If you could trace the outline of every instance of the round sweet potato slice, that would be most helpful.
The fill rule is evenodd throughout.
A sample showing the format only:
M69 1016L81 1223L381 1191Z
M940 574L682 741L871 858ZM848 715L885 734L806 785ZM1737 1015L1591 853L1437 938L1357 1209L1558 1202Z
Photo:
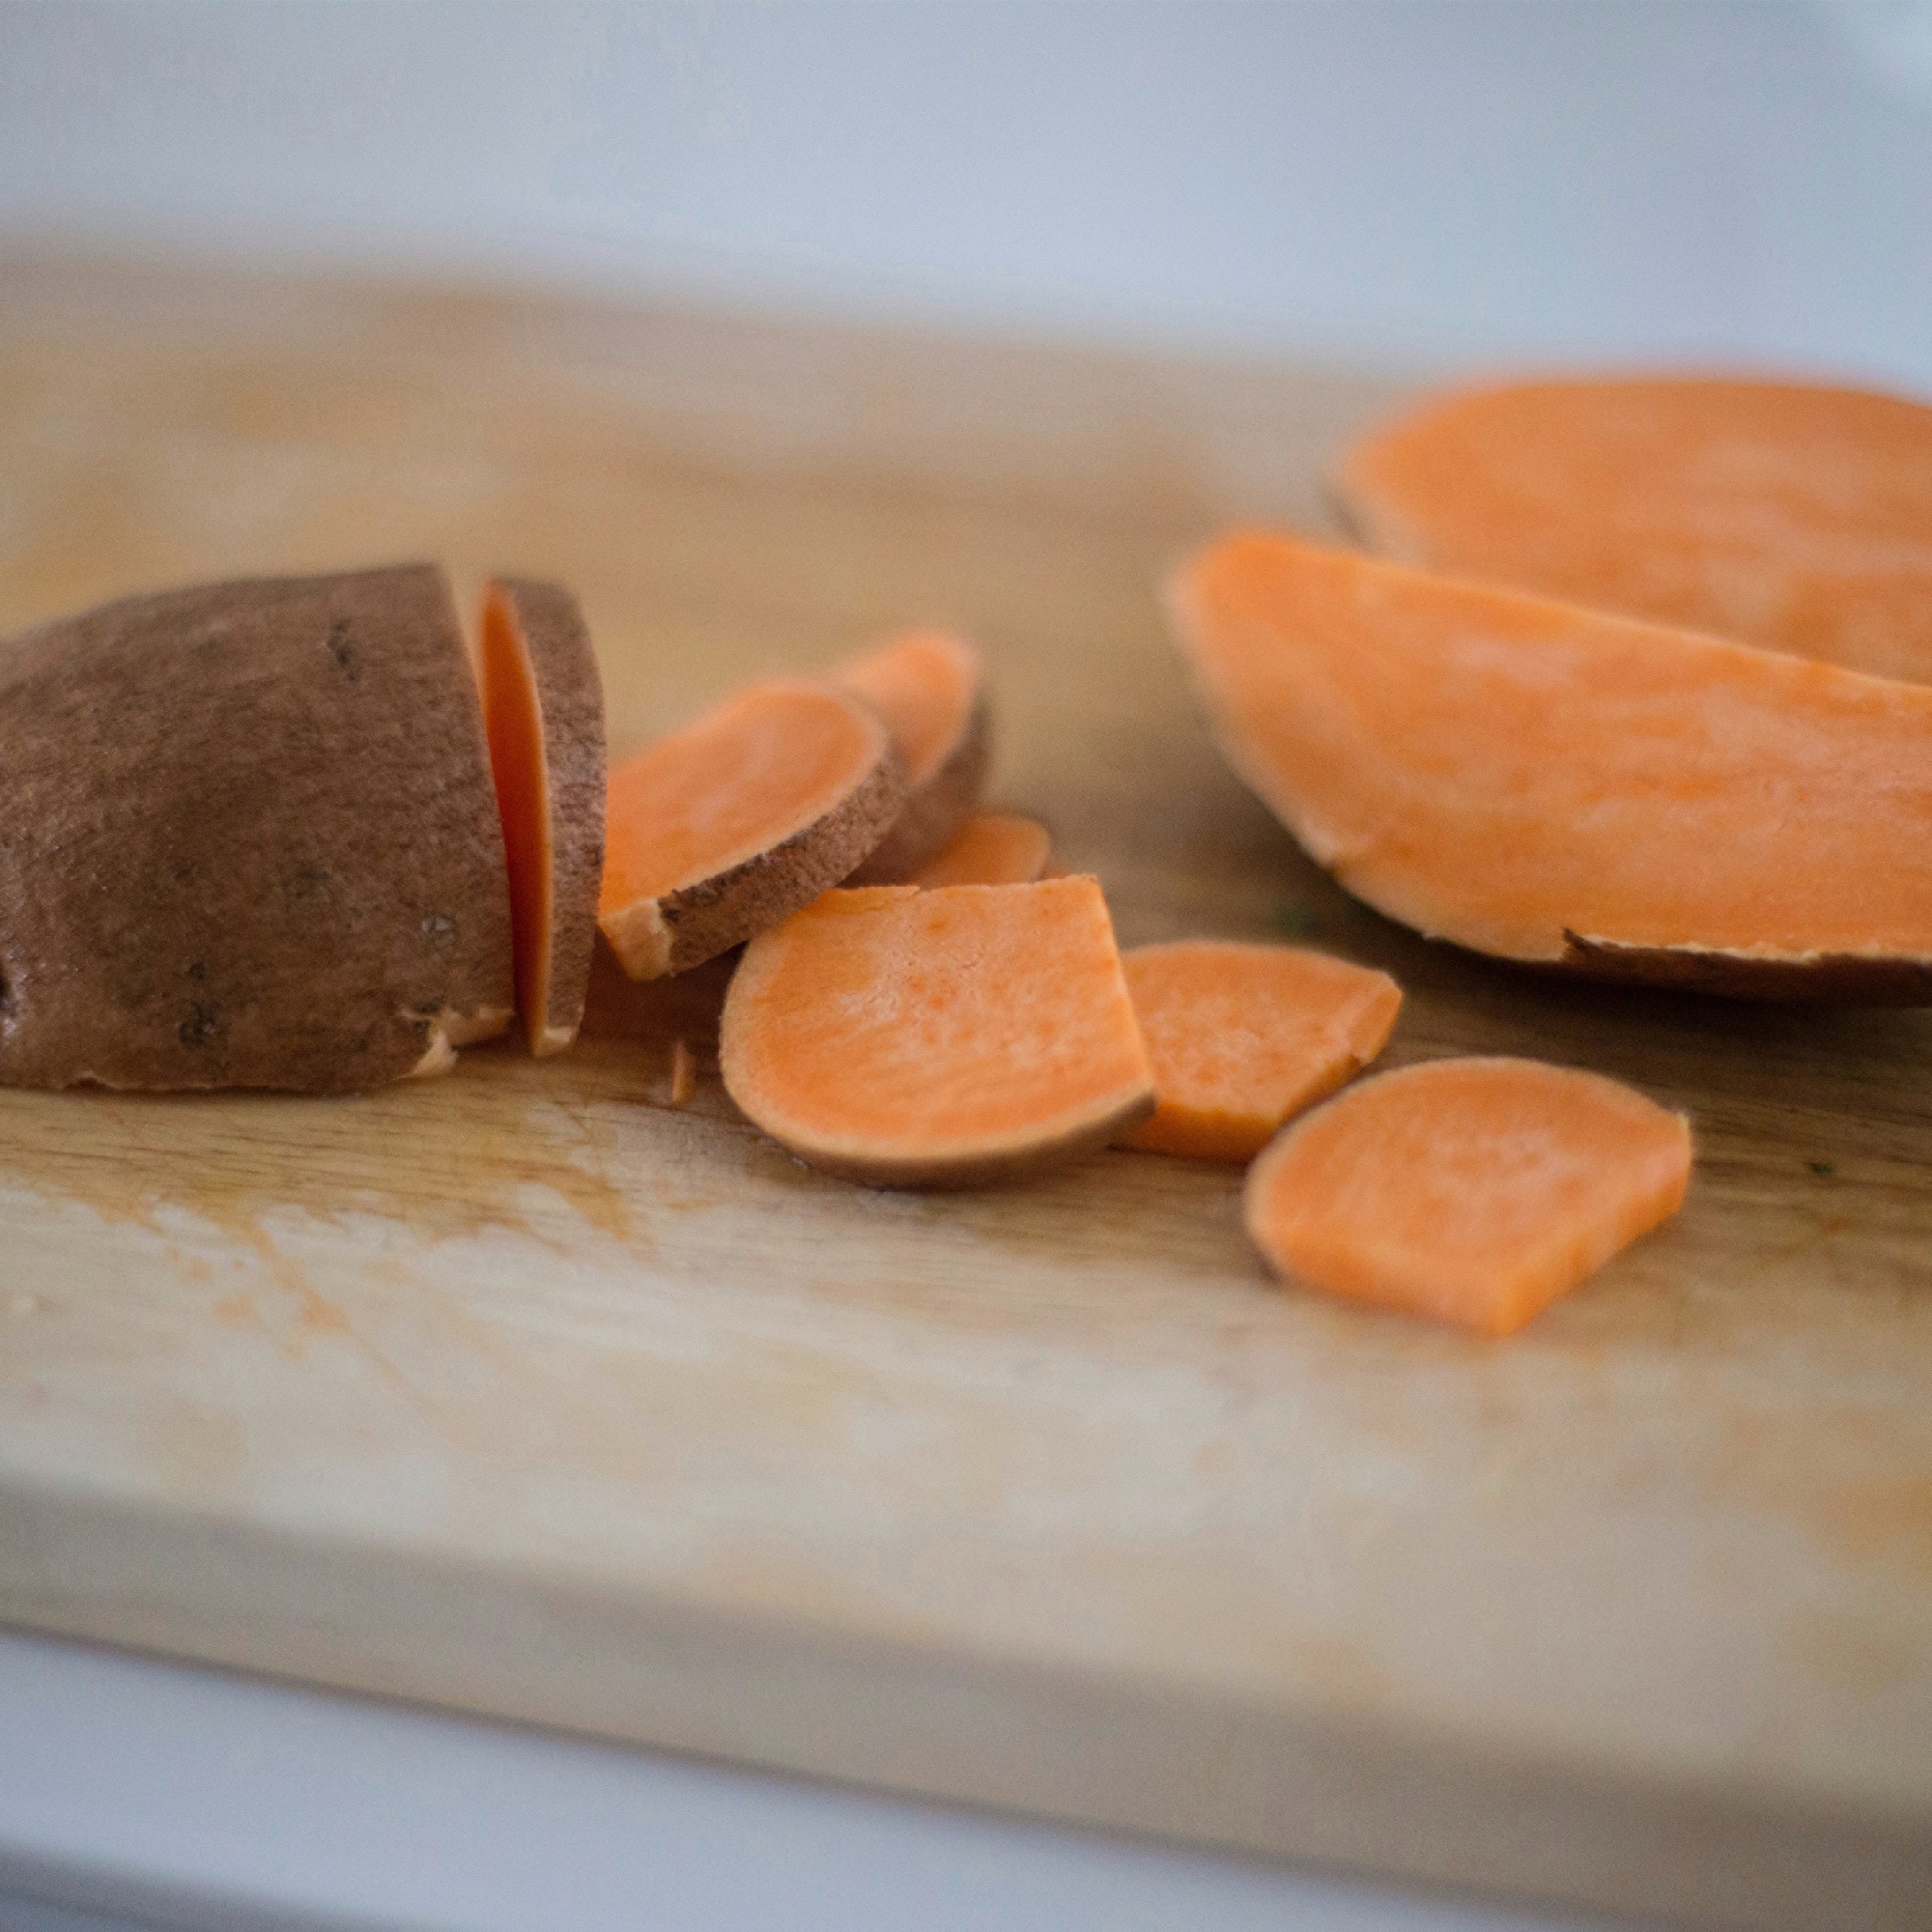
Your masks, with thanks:
M927 887L962 884L1009 884L1034 882L1044 873L1051 851L1051 838L1045 827L1029 818L1004 814L980 814L968 819L956 836L917 872L911 882Z
M1635 1238L1675 1213L1685 1198L1692 1156L1688 1122L1625 1086L1601 1076L1520 1059L1476 1058L1432 1062L1367 1079L1291 1125L1252 1166L1243 1196L1249 1235L1279 1272L1332 1293L1432 1318L1497 1337L1518 1329Z
M596 936L605 833L606 782L602 685L594 653L577 600L559 585L505 577L486 586L481 622L481 667L484 708L509 869L519 1010L534 1055L557 1052L573 1043L582 1018Z
M897 818L907 793L903 769L884 723L863 702L826 685L775 681L747 687L689 726L654 744L610 775L599 924L625 972L638 980L682 972L715 957L780 921L850 873Z
M246 1087L323 1092L355 1090L449 1065L458 1044L503 1031L513 1012L511 924L504 854L478 698L446 578L436 566L414 565L338 576L236 582L129 599L0 639L0 740L7 748L0 833L0 1078L13 1085L174 1089Z
M1529 382L1437 396L1355 442L1336 477L1341 503L1365 538L1394 558L1897 678L1932 680L1932 406L1853 389L1756 380L1651 376Z
M1172 594L1177 622L1224 753L1313 856L1361 899L1420 931L1498 956L1617 979L1759 997L1932 1005L1932 690L1524 595L1473 585L1264 533L1241 532L1214 544L1179 576Z
M1375 1059L1388 1039L1401 1006L1401 989L1387 975L1315 952L1281 946L1212 940L1187 940L1144 946L1122 954L1122 966L1154 1074L1158 1108L1122 1143L1139 1150L1237 1163L1251 1160L1288 1119L1334 1091Z
M837 682L876 710L891 732L907 774L908 795L898 819L852 876L852 885L907 882L953 838L978 808L990 765L991 742L983 663L976 646L944 631L920 631L845 663L833 673Z
M1011 1178L1105 1143L1151 1111L1154 1092L1103 897L1091 876L1017 885L834 891L750 944L727 991L721 1031L721 1065L727 1092L748 1118L804 1161L854 1180L881 1186L964 1186Z

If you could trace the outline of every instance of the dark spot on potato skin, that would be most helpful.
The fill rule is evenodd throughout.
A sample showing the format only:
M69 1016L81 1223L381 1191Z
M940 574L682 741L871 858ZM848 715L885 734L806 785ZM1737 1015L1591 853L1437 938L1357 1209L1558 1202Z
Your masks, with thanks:
M181 1044L190 1048L200 1048L226 1031L219 1007L195 1001L190 1007L188 1017L183 1021L177 1031Z
M205 962L197 961L191 963L184 969L186 977L193 980L200 981L205 980L207 974Z

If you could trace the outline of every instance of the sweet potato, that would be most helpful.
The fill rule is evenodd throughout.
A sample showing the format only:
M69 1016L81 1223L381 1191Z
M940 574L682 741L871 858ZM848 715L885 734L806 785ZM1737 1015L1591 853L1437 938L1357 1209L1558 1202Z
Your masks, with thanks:
M1710 638L1463 583L1262 533L1236 533L1208 548L1175 582L1175 617L1226 755L1315 858L1360 898L1423 932L1506 958L1741 995L1932 1004L1932 691Z
M640 980L685 971L727 951L781 920L851 872L898 816L907 793L903 768L883 722L865 703L826 686L782 681L749 686L685 729L651 746L611 775L599 924L628 975Z
M1499 1336L1515 1331L1640 1235L1674 1214L1684 1199L1691 1159L1688 1123L1636 1093L1604 1077L1523 1060L1487 1058L1439 1061L1371 1077L1292 1124L1253 1165L1246 1183L1243 1211L1250 1236L1278 1271L1319 1289Z
M1051 849L1050 834L1034 819L1001 814L980 814L968 819L956 836L932 859L917 870L912 882L926 887L965 884L1013 884L1037 881L1044 872Z
M6 809L0 816L0 1079L16 1086L350 1091L449 1065L460 1043L503 1031L513 1011L511 920L504 852L477 695L447 582L440 568L414 565L347 575L236 582L128 599L0 640L0 721Z
M1898 678L1932 680L1932 407L1848 389L1759 381L1653 377L1535 382L1440 396L1356 442L1336 479L1342 503L1367 539L1395 558Z
M908 795L898 819L852 876L852 884L904 883L948 844L977 809L990 764L991 739L982 662L977 647L947 632L922 630L846 663L833 673L839 685L875 709L891 732L907 774Z
M1376 1058L1393 1030L1402 991L1387 975L1312 952L1278 946L1197 939L1140 947L1122 954L1123 969L1153 1073L1158 1108L1122 1142L1135 1149L1238 1163L1252 1158L1287 1120L1330 1093Z
M519 1008L533 1054L559 1052L574 1040L582 1017L594 946L603 860L606 781L602 687L594 653L575 597L558 585L503 578L487 585L481 618L481 669L485 715L509 870Z
M1077 876L1034 884L940 888L887 887L833 892L751 943L728 988L721 1031L721 1064L726 1091L748 1118L803 1160L852 1179L882 1186L962 1186L1014 1176L1104 1143L1152 1111L1154 1092L1102 895L1094 879Z

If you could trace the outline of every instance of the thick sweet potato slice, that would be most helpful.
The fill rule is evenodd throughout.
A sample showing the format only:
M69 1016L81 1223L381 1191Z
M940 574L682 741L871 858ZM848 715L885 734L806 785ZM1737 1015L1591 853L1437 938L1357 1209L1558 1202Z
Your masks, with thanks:
M1050 835L1037 820L1002 814L981 814L971 817L940 853L918 870L912 882L926 887L970 884L1016 884L1037 881L1044 872L1051 848Z
M884 724L866 704L828 687L797 682L773 682L748 687L681 731L653 745L610 775L606 851L599 923L613 952L633 979L649 979L697 966L781 920L854 869L897 817L905 797L904 772Z
M350 1091L449 1065L460 1043L503 1031L513 1011L511 927L504 852L477 694L445 575L420 564L343 576L236 582L131 599L0 639L0 1079L16 1086Z
M1635 378L1528 383L1439 397L1354 444L1336 480L1345 506L1372 543L1401 559L1899 678L1932 680L1932 408L1881 394L1759 381Z
M1173 608L1226 755L1314 856L1362 899L1421 931L1504 957L1737 994L1932 1004L1932 690L1508 592L1482 588L1266 534L1242 533L1209 547L1176 581Z
M903 883L947 845L977 809L990 763L990 730L981 656L972 644L949 632L927 631L911 633L881 649L846 662L834 674L838 683L874 708L890 729L906 770L909 792L899 818L853 875L853 884Z
M1278 946L1203 940L1149 945L1122 954L1123 969L1153 1072L1158 1108L1122 1142L1135 1149L1240 1163L1253 1158L1287 1120L1338 1088L1376 1058L1393 1031L1402 991L1387 975L1316 952Z
M1277 1270L1320 1289L1499 1336L1517 1329L1680 1207L1688 1184L1691 1148L1687 1122L1613 1080L1528 1061L1486 1058L1434 1062L1369 1078L1293 1124L1252 1166L1244 1193L1245 1223L1252 1237Z
M481 615L481 668L485 715L509 868L519 1008L533 1054L547 1055L571 1045L582 1022L596 935L605 829L605 748L601 678L577 600L559 585L505 578L488 584Z
M749 1119L805 1161L855 1180L884 1186L963 1186L1009 1177L1104 1143L1152 1110L1153 1089L1103 899L1094 878L1076 877L1018 886L866 889L833 892L750 944L724 1000L720 1061L727 1093Z

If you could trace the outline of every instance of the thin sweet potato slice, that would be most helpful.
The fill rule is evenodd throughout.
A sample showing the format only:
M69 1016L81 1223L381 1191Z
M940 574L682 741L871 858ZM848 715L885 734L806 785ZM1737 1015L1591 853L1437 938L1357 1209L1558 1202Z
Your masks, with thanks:
M851 872L897 817L905 797L904 771L885 725L867 706L835 689L802 682L774 681L746 688L685 729L649 747L611 775L599 924L626 973L639 980L687 971L781 920Z
M1768 381L1640 377L1526 383L1438 396L1354 443L1336 477L1342 503L1368 541L1396 558L1900 679L1932 680L1932 407L1880 394Z
M1913 1004L1932 1003L1932 690L1458 581L1269 535L1236 532L1194 559L1174 584L1174 613L1226 756L1319 862L1370 905L1426 933L1502 957L1742 995Z
M1249 1235L1278 1272L1331 1293L1499 1336L1515 1331L1682 1206L1692 1155L1688 1122L1618 1083L1597 1075L1519 1059L1476 1058L1431 1062L1366 1079L1290 1126L1251 1167L1243 1198Z
M1149 945L1124 952L1122 965L1153 1072L1158 1108L1122 1142L1130 1148L1242 1164L1258 1153L1284 1122L1350 1079L1379 1054L1395 1023L1402 995L1389 976L1314 952L1277 946L1199 940Z
M582 1023L594 946L603 863L606 779L602 687L596 660L576 598L557 585L506 577L486 586L481 622L481 668L484 709L509 869L519 1009L533 1054L547 1055L571 1045Z
M504 851L477 692L446 576L425 563L345 575L225 582L127 600L0 639L0 1082L43 1087L351 1091L449 1066L460 1044L504 1031L514 1010L511 930Z
M981 654L966 640L944 631L913 632L877 650L846 662L834 672L835 681L877 711L890 730L907 773L908 795L897 821L853 874L850 884L904 883L947 845L977 809L990 765L990 727Z
M954 838L916 873L912 882L926 887L970 884L1016 884L1037 881L1044 872L1051 850L1051 838L1044 827L1030 818L1001 814L979 814L969 819Z
M961 1186L1008 1178L1103 1144L1151 1111L1154 1092L1102 895L1091 876L1029 884L941 888L888 887L833 892L752 942L729 986L721 1029L721 1065L727 1093L753 1122L804 1161L855 1180L883 1186Z

